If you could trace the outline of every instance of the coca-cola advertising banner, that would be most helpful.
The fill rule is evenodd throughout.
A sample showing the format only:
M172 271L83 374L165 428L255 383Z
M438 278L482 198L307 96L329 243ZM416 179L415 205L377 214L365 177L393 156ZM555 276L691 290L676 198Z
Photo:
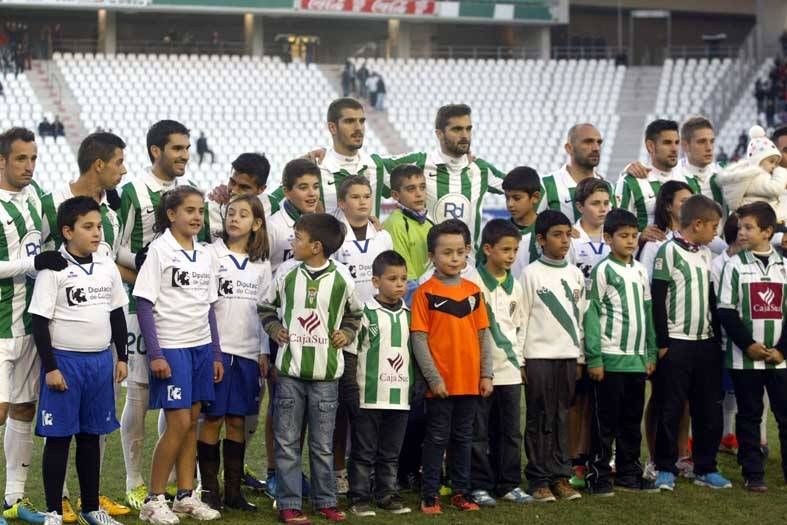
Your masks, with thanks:
M429 0L296 0L296 4L303 10L318 11L327 11L353 13L363 13L393 15L436 15L436 2Z

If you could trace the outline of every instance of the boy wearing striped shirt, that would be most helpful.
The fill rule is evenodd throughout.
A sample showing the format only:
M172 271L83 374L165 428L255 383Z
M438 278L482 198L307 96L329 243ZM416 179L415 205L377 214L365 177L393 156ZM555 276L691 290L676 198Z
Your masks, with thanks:
M687 399L692 419L693 453L695 484L715 488L729 488L732 484L717 471L716 458L722 431L722 414L721 355L718 338L720 333L716 311L716 299L711 280L711 253L707 245L715 236L722 213L720 206L706 196L694 195L681 206L680 228L671 239L660 247L655 259L651 287L653 314L659 358L655 389L658 417L654 460L658 473L655 485L661 490L674 491L678 454L678 429Z
M736 432L739 447L738 456L746 489L755 492L767 492L767 487L764 480L764 459L760 449L760 422L763 412L763 394L766 389L778 425L781 444L783 474L787 477L787 414L787 365L784 358L787 347L787 331L783 330L785 301L787 297L787 276L783 259L771 245L770 241L776 227L776 214L767 202L755 202L741 207L737 211L739 222L738 238L746 246L744 250L732 256L722 270L719 298L719 316L727 337L724 353L725 367L729 370L734 386L737 403Z
M345 267L328 258L341 247L345 234L343 223L331 215L320 213L301 216L295 224L295 237L292 243L293 258L301 263L278 273L266 299L258 308L263 328L280 346L275 362L276 387L274 431L277 474L276 501L280 520L285 523L310 523L302 511L302 480L301 437L304 424L308 424L311 479L311 500L316 511L330 521L343 521L347 518L336 506L332 445L336 409L338 405L338 380L343 375L344 361L341 349L353 342L360 323L361 307L357 300L353 278Z
M513 223L504 219L493 219L483 228L481 243L486 263L479 268L474 281L482 291L489 321L492 342L493 378L494 390L489 398L479 398L475 414L471 463L471 498L482 507L495 505L495 496L518 503L529 503L533 499L521 489L521 440L520 417L523 368L524 331L520 329L524 320L522 286L510 271L516 259L521 235Z
M410 513L410 509L403 504L397 489L397 476L398 460L408 422L410 393L413 382L412 360L409 342L410 312L403 300L406 291L407 267L404 258L395 251L382 251L374 260L372 266L372 282L377 291L377 295L365 302L357 344L357 366L349 372L352 382L358 385L352 403L358 408L352 422L352 444L348 471L350 486L349 496L352 513L358 516L374 516L373 501L380 508L396 514Z
M655 334L652 321L649 278L645 268L633 258L637 245L638 232L636 216L625 210L613 209L606 217L604 224L604 238L612 252L594 267L590 278L589 307L583 321L585 333L585 352L589 376L593 383L591 392L593 409L590 456L592 460L586 480L590 494L604 496L613 494L610 463L615 442L615 485L625 489L640 490L653 488L653 484L642 477L643 471L639 461L641 438L641 426L645 397L645 380L655 370L656 354Z

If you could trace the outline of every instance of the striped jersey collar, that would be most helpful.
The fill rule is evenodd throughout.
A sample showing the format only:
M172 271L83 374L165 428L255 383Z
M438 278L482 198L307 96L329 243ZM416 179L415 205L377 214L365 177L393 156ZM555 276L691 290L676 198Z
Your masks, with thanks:
M604 258L612 263L625 267L630 268L634 266L635 259L631 256L631 260L627 263L616 257L611 253Z
M568 163L564 163L561 168L551 174L557 179L561 179L561 180L566 187L572 187L577 185L577 183L571 175L568 169ZM604 180L604 176L596 171L594 169L593 177L599 179Z
M363 169L374 165L373 160L366 154L359 149L354 156L347 156L336 152L334 148L329 148L326 152L325 156L320 164L320 168L333 172L344 170L350 173L357 173Z
M71 189L71 185L77 181L73 180L67 183L60 191L61 196L62 200L67 200L67 199L75 197ZM100 205L110 207L106 196L106 192L104 190L101 195Z
M658 169L651 165L649 168L648 179L654 181L663 183L675 179L676 173L674 169L669 171L662 171Z
M739 256L745 263L750 264L757 264L761 262L757 257L752 250L742 250L739 254ZM780 254L776 250L772 248L769 255L768 264L769 267L774 264L783 264L783 260Z
M171 181L165 181L155 176L152 170L152 167L148 167L143 180L146 186L152 191L157 192L164 190L165 191L172 189L177 186L179 182L177 178ZM181 184L185 183L186 179L185 180L179 184Z
M539 258L539 261L548 266L559 268L563 268L569 265L566 259L557 260L550 258L545 255L541 255Z
M699 252L703 245L696 244L689 241L682 237L679 231L675 231L673 234L673 240L680 246L684 249L690 252L694 253Z
M366 302L365 306L371 310L375 310L382 309L389 312L393 313L397 313L404 310L409 310L408 306L405 301L400 299L401 308L396 311L392 311L387 308L381 304L377 299L373 297Z
M444 153L440 149L436 149L428 154L427 164L440 165L446 165L449 169L456 170L460 170L465 168L470 165L466 154L458 158L450 156Z
M515 222L513 218L510 218L510 222L519 230L521 234L525 235L526 234L533 233L534 231L535 226L535 222L532 223L528 226L522 226Z
M483 265L477 268L478 273L486 287L492 292L499 286L509 295L513 292L514 280L510 270L506 272L506 276L502 283L488 271L485 265Z
M18 192L13 192L6 190L0 189L0 200L4 202L13 202L17 204L22 204L26 203L28 196L28 187L32 189L32 185L24 188Z
M717 172L720 171L718 166L715 161L703 168L698 167L689 163L685 158L681 163L680 166L681 171L686 175L696 178L699 182L704 182Z

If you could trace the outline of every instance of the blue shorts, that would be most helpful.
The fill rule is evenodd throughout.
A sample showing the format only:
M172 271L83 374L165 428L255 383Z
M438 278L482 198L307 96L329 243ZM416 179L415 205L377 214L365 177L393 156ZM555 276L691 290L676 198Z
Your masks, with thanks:
M257 415L259 411L261 388L260 368L258 362L253 360L228 354L222 353L224 369L224 375L222 381L214 384L215 400L203 410L206 415L211 417L234 416L244 416Z
M214 387L213 356L212 344L208 344L184 349L162 349L171 370L171 377L167 379L158 379L149 373L149 409L156 409L162 408L167 410L189 408L196 402L210 403L215 399Z
M42 366L41 373L39 404L36 425L36 435L43 437L65 437L83 433L103 435L108 434L119 428L115 410L114 371L113 356L109 349L99 352L78 352L53 349L58 368L67 383L67 390L60 392L47 387L45 379L46 374Z

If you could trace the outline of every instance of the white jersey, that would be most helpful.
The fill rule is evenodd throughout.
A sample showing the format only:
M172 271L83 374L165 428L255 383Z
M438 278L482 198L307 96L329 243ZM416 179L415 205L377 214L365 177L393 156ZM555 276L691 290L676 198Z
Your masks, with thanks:
M168 229L162 235L151 243L146 260L138 274L133 292L134 297L145 299L153 303L154 319L161 348L182 349L208 344L212 341L208 319L210 305L217 300L217 292L218 288L210 254L195 238L192 251L184 250Z
M672 230L668 230L665 234L666 238L664 241L649 241L644 244L639 253L639 261L646 269L649 279L652 280L653 274L653 267L658 251L664 243L673 238L673 234Z
M294 226L299 215L289 204L285 203L279 211L273 214L267 222L267 232L269 244L270 261L272 272L275 274L279 266L284 262L292 258L292 243L295 237Z
M591 273L594 267L610 253L610 246L603 240L603 232L599 240L594 240L586 233L581 224L581 219L574 224L574 229L578 231L580 235L579 238L572 238L568 258L569 262L579 268L582 272L585 278L586 290L590 291L591 281Z
M268 353L267 339L263 337L264 333L257 312L257 306L267 295L271 281L270 263L266 260L251 262L246 254L239 254L230 251L222 239L218 239L214 243L207 247L213 258L213 270L217 280L217 300L214 307L221 344L222 352L256 361L261 353Z
M374 297L376 291L372 283L372 264L374 260L381 252L393 249L393 240L386 230L378 231L371 223L367 224L365 240L357 240L355 233L347 221L343 219L347 233L343 244L333 257L346 266L355 280L357 297L361 303L365 303Z
M721 276L724 265L730 260L731 257L726 250L713 258L711 268L711 275L715 293L718 299L720 292Z
M576 221L580 220L581 214L577 208L575 201L575 194L578 183L569 173L567 164L564 164L560 169L541 178L542 192L542 197L538 205L537 212L540 213L547 209L561 211L569 220ZM607 183L609 190L611 205L615 207L614 190L611 184ZM593 177L601 180L605 180L602 174L594 172Z
M34 187L30 185L19 192L11 192L0 190L0 245L0 309L3 313L0 317L0 339L7 339L31 334L31 319L27 311L36 273L33 258L41 252L42 232L43 224L40 198Z
M618 206L633 213L637 218L640 231L649 225L654 224L656 198L661 187L664 183L674 180L683 182L689 185L693 193L699 193L700 189L697 181L691 176L677 169L666 172L661 171L651 167L647 178L637 178L629 174L623 174L618 181L615 192L616 201Z
M37 277L29 311L50 320L49 327L52 345L55 349L79 352L99 352L107 349L111 342L110 312L127 304L128 300L119 272L112 258L98 253L93 254L93 261L84 265L79 263L61 246L60 251L68 262L68 267L60 271L42 270Z
M72 181L60 189L45 195L42 199L42 206L45 219L49 226L49 235L44 241L44 248L49 250L59 248L62 243L62 238L57 226L57 210L63 202L75 196L71 190ZM120 222L116 211L111 208L104 191L99 202L102 226L101 231L102 239L97 253L115 259L120 239Z

